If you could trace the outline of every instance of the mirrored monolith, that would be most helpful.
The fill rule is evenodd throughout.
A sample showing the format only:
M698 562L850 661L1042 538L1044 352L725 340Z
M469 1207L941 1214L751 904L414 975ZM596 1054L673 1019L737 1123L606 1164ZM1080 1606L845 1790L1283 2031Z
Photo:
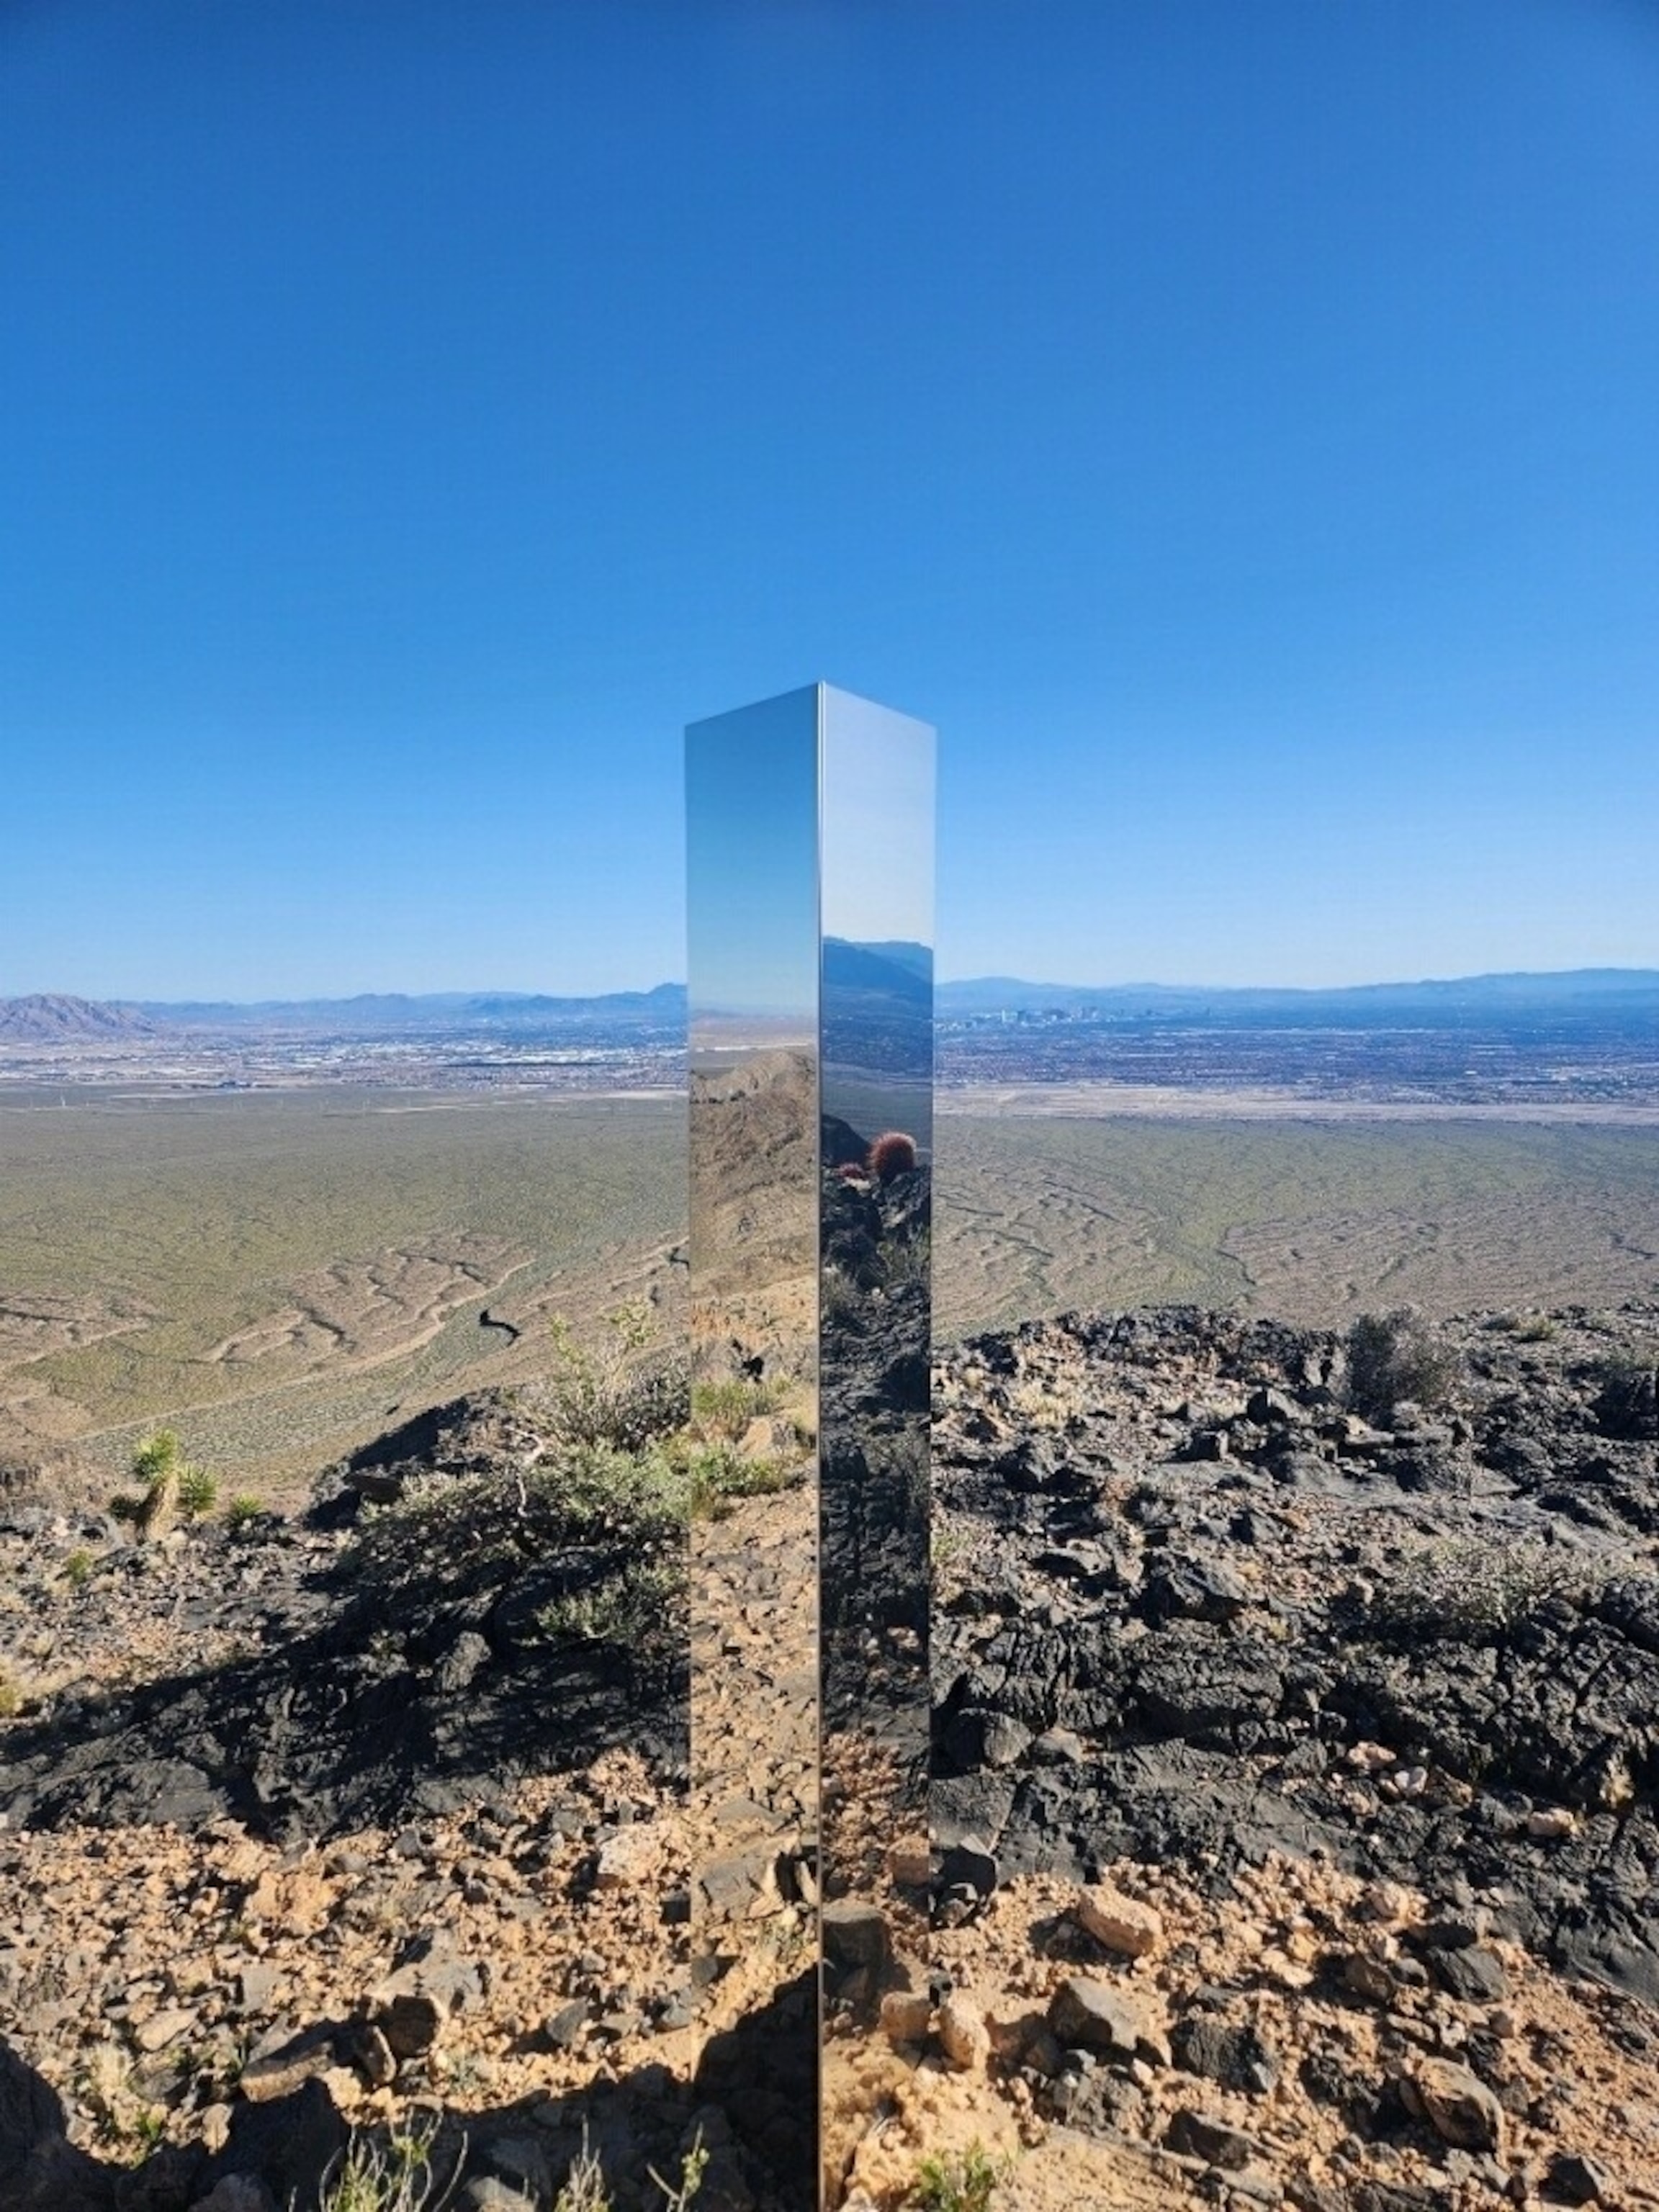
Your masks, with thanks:
M822 696L821 802L819 1469L823 1939L822 2160L826 2203L838 2201L848 2155L870 2125L869 2088L891 2056L878 2029L880 1998L890 1988L925 1989L928 1839L928 1460L933 1026L933 731L912 719L826 686Z
M693 1417L708 1465L693 1551L692 1778L699 1857L693 1903L707 1979L749 2010L715 2055L743 2090L732 2106L788 2202L838 2203L851 2147L869 2127L867 2055L884 1991L922 1972L927 1875L927 1454L932 1131L933 732L922 723L823 684L692 726L687 733Z
M725 2025L704 2057L703 2087L731 2115L782 2203L816 2202L817 2075L817 1901L818 1703L816 1604L817 1373L818 758L817 695L809 689L690 726L687 737L691 1412L698 1452L692 1538L691 1793L694 1944L708 2005Z

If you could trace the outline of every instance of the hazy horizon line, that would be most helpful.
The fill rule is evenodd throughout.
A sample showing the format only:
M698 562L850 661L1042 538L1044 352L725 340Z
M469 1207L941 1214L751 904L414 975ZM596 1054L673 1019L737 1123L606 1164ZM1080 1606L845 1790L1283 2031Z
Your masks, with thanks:
M1033 990L1088 993L1151 992L1212 993L1273 992L1314 996L1352 991L1440 988L1464 984L1522 980L1563 981L1588 976L1659 980L1658 957L1650 966L1620 963L1580 963L1557 968L1516 966L1435 975L1393 975L1315 983L1261 980L1242 982L1139 977L1099 981L1018 975L1006 969L936 978L936 988L1004 985ZM684 977L665 977L653 983L596 988L507 985L380 987L264 992L96 993L49 986L0 992L0 1003L36 1000L72 1000L84 1004L124 1008L227 1006L240 1007L349 1004L365 999L559 1000L588 1000L651 995L688 987Z

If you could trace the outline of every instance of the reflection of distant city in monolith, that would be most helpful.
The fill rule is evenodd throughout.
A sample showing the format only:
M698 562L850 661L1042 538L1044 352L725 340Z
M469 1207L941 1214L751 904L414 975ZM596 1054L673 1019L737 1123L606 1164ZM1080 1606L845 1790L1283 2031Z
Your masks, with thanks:
M885 1990L922 1972L927 1862L927 1452L933 1068L933 732L925 726L821 684L694 726L688 732L693 1413L714 1480L694 1542L693 1790L702 1850L693 1899L708 1972L749 1978L757 2034L713 2057L742 2082L744 2124L790 2201L836 2203L848 2145L868 2122L854 2084Z

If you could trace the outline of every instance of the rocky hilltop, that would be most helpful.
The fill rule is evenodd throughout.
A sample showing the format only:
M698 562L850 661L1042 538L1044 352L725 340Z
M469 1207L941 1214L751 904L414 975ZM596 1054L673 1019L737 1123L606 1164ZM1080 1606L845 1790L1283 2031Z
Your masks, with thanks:
M844 2202L897 2212L931 2154L962 2180L981 2145L1007 2212L1222 2203L1238 2212L1469 2212L1504 2203L1653 2205L1659 2165L1659 1491L1654 1380L1659 1304L1376 1325L1355 1339L1188 1309L1071 1316L958 1346L935 1362L932 1653L936 1922L925 1958L897 1948L880 1975L878 2045L856 2065ZM751 1961L710 1978L688 1946L688 1897L719 1836L685 1799L681 1525L617 1462L576 1480L556 1397L524 1389L423 1414L324 1479L307 1516L186 1522L150 1540L16 1468L0 1475L0 1864L12 1906L0 1951L0 2203L161 2212L279 2212L318 2203L351 2145L416 2130L467 2212L550 2207L588 2136L618 2206L656 2206L693 2145L710 2150L699 2207L781 2206L768 2150L792 2124L762 2057L811 1921L793 1863L757 1894L775 1979ZM769 1560L788 1493L728 1501ZM749 1642L746 1694L764 1693L765 1648ZM637 1435L663 1427L647 1390Z
M136 1009L121 1004L92 1001L64 994L40 994L0 1000L0 1043L46 1043L85 1042L112 1042L157 1036L162 1033L161 1024Z
M1500 2201L1634 2203L1659 2166L1659 2118L1644 2078L1658 2048L1659 1516L1654 1377L1659 1306L1475 1317L1431 1331L1402 1315L1350 1339L1188 1309L1071 1316L969 1343L941 1363L935 1390L934 1833L960 1878L945 1902L1011 1978L1027 1972L1030 1943L1061 1965L1109 1960L1085 2062L1054 2056L1078 2023L1039 2012L1024 2045L1040 2109L1111 2138L1146 2137L1228 2174L1237 2201L1409 2208ZM1598 2086L1622 2075L1632 2101L1615 2117Z

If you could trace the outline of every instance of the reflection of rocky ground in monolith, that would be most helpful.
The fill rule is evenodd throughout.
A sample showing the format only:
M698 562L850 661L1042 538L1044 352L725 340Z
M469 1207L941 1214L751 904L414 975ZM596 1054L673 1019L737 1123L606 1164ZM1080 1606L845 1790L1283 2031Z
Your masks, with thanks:
M816 1357L817 1223L814 1207L816 1181L816 1055L802 1048L774 1048L714 1069L694 1067L690 1081L692 1301L690 1318L694 1365L698 1375L725 1373L733 1362L756 1358L802 1382L811 1382Z
M928 1719L927 1546L931 1174L906 1139L898 1168L882 1174L868 1139L835 1116L825 1116L823 1136L820 1513L824 1704L823 1826L824 2044L822 2062L823 2201L835 2204L855 2149L894 2087L896 2054L876 2025L883 2001L926 1999Z
M814 1492L805 1480L780 1494L753 1498L726 1518L699 1523L693 1529L693 1571L698 1598L692 1653L692 1781L694 1798L716 1838L714 1855L696 1869L694 1903L701 1939L716 1954L769 1919L781 1905L815 1903L817 1812L817 1690L816 1611L812 1583Z
M866 1145L842 1124L827 1121L824 1142L820 1475L826 1763L850 1771L860 1755L830 1756L837 1739L880 1748L873 1765L894 1777L915 1819L923 1812L927 1765L927 1580L930 1170L923 1164L884 1179L860 1171ZM825 1881L831 1894L854 1870L836 1869L832 1851Z
M818 1697L816 1587L817 1060L812 1050L779 1047L725 1060L694 1051L691 1085L691 1346L693 1425L727 1492L692 1529L691 1802L700 1836L690 1881L694 1972L749 2008L708 2044L697 2080L735 2111L755 2167L788 2203L811 2200L812 2129L801 2124L814 2102L817 2033L816 1972L808 1933L817 1907Z

